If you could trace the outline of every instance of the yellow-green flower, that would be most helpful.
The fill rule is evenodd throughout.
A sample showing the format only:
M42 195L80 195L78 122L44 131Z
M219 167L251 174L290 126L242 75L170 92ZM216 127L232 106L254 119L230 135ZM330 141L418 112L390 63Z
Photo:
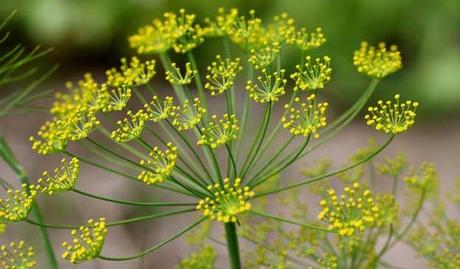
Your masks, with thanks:
M192 69L191 62L187 62L185 66L185 73L183 76L179 67L174 63L171 64L171 67L172 71L166 71L166 79L173 85L186 85L191 83L193 78L197 73L197 70Z
M136 57L132 57L129 62L126 58L121 58L121 65L120 70L113 68L107 71L106 72L107 79L106 80L106 84L111 87L119 88L123 86L127 86L130 87L143 85L148 83L156 73L155 68L155 61L153 60L142 62Z
M121 85L114 89L113 89L109 92L108 90L104 92L107 94L108 103L102 108L103 113L104 112L119 111L123 110L126 106L132 95L132 89L128 87L130 86L125 85Z
M327 56L320 58L316 58L312 60L311 56L307 56L303 65L296 65L297 72L293 73L291 77L295 82L294 91L301 90L311 90L322 89L329 80L330 82L332 69L330 66L331 59Z
M326 39L323 33L321 28L317 27L314 32L310 32L305 28L301 28L301 29L297 31L288 39L287 38L287 43L290 44L297 46L299 49L304 51L314 49L319 47L325 43Z
M363 73L369 76L377 78L382 78L399 70L402 66L401 54L398 50L397 46L393 45L388 49L385 43L382 42L378 44L378 47L369 46L368 42L362 42L360 49L354 52L353 60L354 64L357 68L358 72Z
M87 137L96 127L100 125L100 121L96 118L96 111L93 109L86 109L78 108L72 113L69 112L67 116L61 120L67 122L67 129L69 133L69 141L78 141Z
M205 245L197 252L190 255L186 258L182 259L176 269L213 269L215 268L216 258L217 257L216 252L213 247L209 246L210 245Z
M54 119L55 120L45 122L45 124L41 126L37 134L38 137L31 136L29 139L32 145L32 149L43 155L62 151L66 146L70 138L70 134L67 127L69 123L62 120Z
M293 18L289 17L290 16L286 13L282 13L279 15L274 16L273 20L274 21L267 26L267 27L270 38L273 42L277 42L281 44L292 38L295 34L296 30L295 26L295 22Z
M33 248L26 246L25 242L21 240L17 242L12 242L8 245L1 245L0 248L1 253L0 258L0 264L2 269L26 269L35 267L36 263L35 258L35 254Z
M212 62L210 66L207 67L208 74L206 76L207 82L204 87L210 91L212 96L215 96L221 94L232 87L233 87L237 72L239 72L242 68L240 65L240 59L238 58L232 60L228 58L224 59L219 55L216 56L216 61Z
M268 41L270 41L270 36L267 31L267 29L263 26L262 21L260 18L255 17L255 10L250 10L249 14L250 18L246 18L245 16L235 16L234 21L232 22L232 26L226 29L228 35L231 41L240 46L244 50L248 51L259 48Z
M195 98L192 105L189 100L185 100L182 107L176 106L171 113L171 115L173 118L172 124L180 131L191 129L195 127L201 120L203 116L206 112L206 109L202 106L199 98Z
M282 117L283 127L289 130L291 134L296 135L308 136L312 134L315 138L319 138L318 129L322 128L326 126L326 114L328 103L324 102L317 103L315 94L313 94L306 98L306 102L301 102L301 99L299 97L295 97L293 105L284 105L288 115Z
M273 62L278 56L280 52L281 47L280 43L276 42L266 42L262 48L255 49L251 49L248 61L253 65L255 69L262 69L267 67L271 65Z
M176 164L177 154L177 148L171 143L167 143L167 150L163 151L156 147L152 149L147 160L141 160L140 164L146 168L139 174L138 179L149 185L152 184L164 182L172 173Z
M283 69L278 72L274 72L273 74L269 74L267 70L263 68L262 75L257 77L258 84L252 81L248 81L246 85L246 89L250 97L255 101L261 103L274 102L278 101L280 97L286 93L285 88L287 81L284 77L285 71Z
M433 163L427 162L423 162L420 166L418 170L412 169L411 170L408 176L405 177L404 180L408 185L411 188L415 190L423 190L427 191L428 190L432 193L436 193L438 188L438 181L439 183L438 174L436 168Z
M151 101L150 104L145 104L144 106L147 116L147 120L151 121L156 122L160 121L169 117L174 108L173 103L174 101L172 97L168 96L166 97L162 100L157 96L153 96Z
M320 201L321 210L318 215L318 219L329 223L329 229L332 231L337 231L340 236L351 236L358 232L361 232L368 228L377 226L382 217L381 213L381 209L377 203L369 190L363 190L358 183L354 183L351 187L345 187L342 195L338 196L333 189L328 190L328 198Z
M145 120L146 120L148 116L142 109L134 113L128 110L127 115L129 117L117 122L118 129L112 132L111 138L117 142L122 142L122 143L130 141L134 139L139 138L143 130L145 124Z
M248 202L256 194L247 186L241 186L241 179L237 178L232 182L229 178L225 178L223 186L217 183L213 185L209 185L208 189L213 195L213 196L202 199L197 206L197 210L201 211L203 215L207 217L211 220L215 220L226 223L233 222L237 222L237 216L251 210L251 203Z
M91 260L98 257L101 251L105 241L107 232L106 223L104 218L100 218L100 219L96 221L92 219L88 220L87 225L82 226L77 230L72 230L71 235L74 239L70 242L64 242L62 245L66 250L62 255L63 258L70 261L71 263L76 264Z
M238 16L238 9L231 9L227 14L225 9L221 7L217 11L217 15L213 21L209 18L205 18L204 22L205 22L206 26L202 28L203 35L210 37L221 37L225 35L230 32Z
M383 102L385 101L380 100L377 102L378 106L368 108L369 114L365 115L365 119L368 126L374 126L376 130L392 134L396 134L404 132L410 128L415 123L416 111L419 105L418 102L414 102L410 101L400 102L400 97L398 93L395 97L395 102L389 101Z
M0 199L0 222L5 224L17 222L21 221L26 219L34 203L37 192L33 185L28 186L23 184L21 190L7 189L7 197Z
M202 134L200 138L197 142L198 145L208 145L212 148L215 148L221 145L223 145L237 138L238 136L239 129L237 116L235 114L229 115L230 114L225 114L222 119L218 119L216 115L213 115L207 127L201 129Z
M78 178L79 174L80 166L79 160L74 157L68 163L66 159L61 160L62 167L54 169L53 175L50 175L46 170L43 174L42 178L38 179L38 183L37 190L41 192L49 195L53 195L60 192L64 192L69 191L75 188Z

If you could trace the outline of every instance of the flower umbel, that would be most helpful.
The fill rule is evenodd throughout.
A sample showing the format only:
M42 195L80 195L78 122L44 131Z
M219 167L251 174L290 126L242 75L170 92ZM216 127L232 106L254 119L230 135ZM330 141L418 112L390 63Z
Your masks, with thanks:
M398 50L397 46L393 45L388 49L383 42L379 43L377 48L369 45L367 42L362 42L360 49L354 52L353 61L359 72L375 78L382 78L399 70L402 66L401 55Z
M100 253L104 244L106 236L107 230L106 223L104 218L100 218L100 219L96 221L92 219L88 220L87 225L82 226L77 230L72 230L71 233L73 239L71 243L65 242L61 245L67 249L62 255L63 258L70 261L72 263L76 264L91 260L97 257Z
M150 120L154 122L158 122L169 117L171 112L173 109L173 103L174 101L172 97L168 96L163 99L165 100L161 100L158 96L153 96L151 101L150 104L145 104L144 107L146 111L147 116L147 120Z
M322 58L316 58L312 60L311 56L307 56L303 65L296 65L297 72L293 73L291 77L295 82L296 86L294 87L294 91L301 90L311 90L322 89L327 82L331 79L332 68L330 68L330 57L326 56Z
M407 130L415 123L416 111L419 105L418 102L407 101L405 102L400 102L400 97L398 93L395 97L395 102L389 101L385 102L381 100L377 102L378 106L373 107L369 107L368 110L371 114L364 115L367 125L371 126L375 126L375 130L386 132L384 133L396 134L404 132Z
M163 152L157 147L153 148L149 155L149 158L146 160L141 160L140 165L144 166L146 170L144 170L139 174L138 179L149 185L152 184L164 182L171 174L176 164L177 154L177 148L171 143L167 143L167 150Z
M119 128L112 132L111 137L113 139L117 142L127 142L140 137L144 127L145 121L148 116L143 110L140 110L135 113L131 113L133 112L128 110L127 115L129 117L117 122L118 127Z
M269 74L266 69L262 69L262 76L257 76L258 83L254 83L253 81L248 81L246 86L249 96L255 101L261 103L274 102L278 101L280 96L282 96L286 93L285 88L287 81L284 77L285 70L281 70L272 74Z
M238 58L232 60L228 58L224 59L219 55L216 56L216 61L212 62L210 66L207 67L208 74L206 76L207 82L204 87L210 91L212 96L215 96L221 94L232 87L233 87L236 75L242 68L240 65L240 59Z
M106 81L107 85L112 87L133 86L138 86L142 85L147 84L156 73L155 68L155 61L153 60L142 62L136 57L132 57L129 63L126 58L121 58L121 65L120 70L113 68L107 71L106 72L107 79Z
M24 269L33 268L36 264L34 251L32 247L27 247L23 240L16 242L10 242L9 246L5 245L1 245L0 248L1 253L0 258L0 262L1 268L6 269Z
M213 185L209 185L208 189L214 195L211 197L207 197L199 202L197 206L197 210L201 211L203 215L212 220L215 220L226 223L231 222L237 222L237 216L250 210L251 208L249 201L255 194L248 186L242 187L240 178L236 178L232 183L229 178L225 178L223 186L217 183Z
M187 130L195 127L201 120L203 116L206 112L206 109L202 106L199 98L195 98L192 106L188 99L184 101L183 107L176 106L171 114L173 118L172 124L180 131ZM181 112L178 111L181 110Z
M273 62L278 56L280 52L281 46L278 42L266 42L262 48L257 49L253 49L250 51L250 55L248 59L249 62L253 65L255 69L260 69L265 68L271 65Z
M321 28L317 27L314 32L308 32L306 28L302 28L289 38L288 37L287 42L288 44L292 44L296 46L300 49L304 51L320 47L322 45L326 42L326 39L323 33Z
M75 188L78 178L79 174L80 166L79 160L74 156L68 163L66 159L61 160L62 167L54 169L53 175L50 175L46 170L43 174L42 178L38 179L38 183L37 190L41 192L49 195L53 195L60 192L64 192L69 191Z
M237 116L235 114L229 115L230 114L225 114L222 119L218 119L216 115L211 116L211 121L207 127L200 130L202 134L200 138L197 142L198 145L208 145L212 148L215 148L237 138L238 136L239 129Z
M7 189L7 198L0 199L0 222L5 224L17 222L21 221L26 219L33 205L36 195L37 191L33 185L28 186L23 184L21 190Z
M283 127L289 130L293 135L297 135L308 136L312 133L315 138L319 138L318 129L322 128L326 126L326 114L328 103L324 102L317 103L315 94L313 94L306 98L306 102L301 102L301 100L298 96L294 100L294 104L291 106L287 104L285 108L287 112L287 116L282 118Z
M174 63L171 64L171 67L172 71L166 71L166 79L173 85L183 85L190 84L192 81L193 77L197 74L197 70L193 70L190 62L187 62L185 66L185 73L183 76L179 67Z

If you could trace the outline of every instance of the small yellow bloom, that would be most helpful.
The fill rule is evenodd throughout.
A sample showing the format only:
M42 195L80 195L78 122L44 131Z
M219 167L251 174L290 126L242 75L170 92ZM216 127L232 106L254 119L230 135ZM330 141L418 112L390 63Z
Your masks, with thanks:
M171 143L167 143L167 150L163 152L157 147L153 148L149 155L149 157L147 160L143 160L139 163L146 168L139 174L138 179L149 185L152 184L164 182L171 174L176 164L177 154L177 148Z
M6 224L10 223L19 222L26 219L34 203L37 192L34 185L28 185L23 184L21 190L7 189L7 198L0 199L0 223Z
M80 167L80 164L78 159L74 157L68 163L66 159L61 160L62 167L54 169L54 174L50 175L46 170L43 174L43 178L38 179L38 183L37 190L41 192L49 195L53 195L60 192L64 192L69 191L75 188L78 179Z
M107 80L106 78L106 83L108 86L118 88L123 86L132 87L140 86L148 83L156 73L155 68L155 61L153 60L142 62L136 57L132 57L129 62L126 58L121 58L121 65L120 70L113 68L107 71L106 72Z
M122 143L127 142L140 137L144 127L146 119L149 117L142 109L134 113L128 110L127 115L129 117L117 122L118 129L114 130L111 135L111 138L117 142L121 142Z
M172 97L168 96L163 99L165 100L159 100L161 99L157 96L153 96L151 101L150 104L145 104L144 106L147 116L147 120L153 121L154 122L158 122L169 117L174 108L173 103L174 101Z
M215 148L219 146L227 143L230 141L235 140L238 136L239 129L237 116L234 114L230 115L226 113L222 119L218 119L216 115L212 116L208 126L206 128L202 128L201 131L202 134L200 138L197 142L198 145L208 145L212 148Z
M280 52L281 46L278 42L265 42L262 48L255 49L251 49L248 61L253 65L255 69L262 69L267 67L271 65L278 56Z
M187 130L194 128L201 120L204 114L206 113L206 109L202 106L199 98L195 98L193 101L193 105L191 105L189 100L185 100L182 107L177 106L173 108L171 115L173 118L172 124L180 131Z
M240 61L239 57L234 60L228 59L224 59L219 55L216 56L216 61L212 62L210 66L207 67L208 74L206 76L207 82L204 87L210 91L212 96L215 96L221 94L232 87L236 78L236 74L243 68L240 65Z
M322 58L316 58L312 60L311 56L308 56L304 59L306 60L303 66L299 65L296 66L297 72L293 73L291 77L295 82L294 91L301 90L311 90L322 89L329 80L330 82L332 69L330 67L330 57L326 56Z
M299 49L304 51L314 49L319 47L325 43L326 39L323 33L321 28L317 27L314 32L308 32L306 28L301 28L301 29L297 31L288 39L287 38L287 43L290 44L294 45L299 48Z
M1 255L0 256L0 267L3 269L26 269L35 267L36 264L34 251L32 247L27 247L23 240L16 242L12 242L8 245L1 245L0 248Z
M279 100L279 97L283 96L286 93L285 88L287 81L284 77L285 71L283 68L280 72L274 72L273 74L269 74L266 69L262 69L262 76L258 76L257 79L258 83L254 83L253 81L248 81L246 85L246 89L250 97L255 101L260 103L275 102Z
M399 70L402 66L401 54L398 50L397 46L393 45L388 49L385 43L382 42L378 44L378 47L369 46L368 42L362 42L360 49L354 52L353 60L354 64L357 68L358 72L363 73L369 76L377 78L382 78Z
M174 63L171 64L172 71L166 71L166 79L173 85L186 85L191 83L193 78L197 73L197 70L193 70L191 65L192 64L188 62L185 66L185 73L183 76L179 67Z

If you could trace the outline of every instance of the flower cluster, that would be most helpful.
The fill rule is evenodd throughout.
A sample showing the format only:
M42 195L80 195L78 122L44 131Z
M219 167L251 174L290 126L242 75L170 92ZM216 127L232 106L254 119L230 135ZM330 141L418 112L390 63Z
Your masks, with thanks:
M174 101L172 97L168 96L163 99L165 100L162 100L157 96L156 95L152 97L152 102L151 100L150 104L145 104L144 107L147 115L147 119L156 122L166 119L170 116L172 111L173 111L174 105L173 106Z
M74 157L68 163L66 159L61 160L62 167L54 169L54 174L50 175L47 171L43 172L43 177L38 180L37 190L41 192L49 195L53 195L57 193L62 192L69 191L75 188L78 179L80 167L80 164L78 159Z
M0 199L0 223L5 223L3 224L18 222L26 219L32 207L37 193L36 188L32 185L28 186L23 184L21 190L7 189L7 198Z
M382 78L399 70L402 66L401 55L398 50L397 46L393 45L388 49L383 42L379 43L377 48L369 45L367 42L362 42L359 50L355 51L353 58L354 65L357 67L358 72L363 73L369 76L377 78Z
M412 169L409 175L407 175L404 179L408 186L415 190L424 191L430 190L431 193L435 193L438 187L438 174L436 168L433 163L423 162L420 166L418 170Z
M176 269L197 269L195 268L204 269L211 269L215 268L216 256L217 256L216 252L213 247L207 245L203 247L202 248L202 249L186 258L182 259L179 265Z
M250 97L255 101L260 103L275 102L279 100L279 97L283 96L286 93L285 88L287 81L284 77L285 70L281 70L270 75L267 70L263 68L262 75L257 77L258 84L251 81L252 80L247 81L246 88Z
M201 211L203 215L212 220L215 220L226 223L231 222L237 222L237 216L252 209L249 200L254 196L254 192L250 190L248 186L242 187L240 178L236 178L232 183L228 177L223 181L224 185L216 184L208 186L208 190L214 195L201 200L197 206L197 210Z
M155 60L151 60L142 62L136 57L132 57L130 61L125 58L121 58L121 65L120 70L113 68L107 71L106 72L107 80L106 82L108 86L115 87L119 87L126 86L130 87L134 86L138 86L146 84L151 80L156 73L155 68Z
M358 183L354 183L351 187L345 187L344 192L339 199L335 191L331 188L328 192L328 199L321 200L320 205L322 209L318 215L318 220L323 220L329 223L329 229L332 231L337 231L340 236L351 236L368 228L378 225L382 215L381 216L380 208L369 190L363 190Z
M216 56L216 61L212 62L210 66L207 67L208 74L206 75L207 83L203 86L210 91L212 96L215 96L221 94L232 87L236 78L236 74L243 68L240 65L240 59L238 58L232 60L228 58L224 59L219 55Z
M111 133L111 138L117 142L127 142L140 137L144 127L145 122L148 116L142 109L134 113L128 110L127 115L129 117L117 122L118 128Z
M404 132L407 130L415 123L416 111L418 107L418 102L407 101L401 103L400 100L399 93L394 97L396 102L388 101L385 102L381 100L377 102L378 106L373 107L369 107L368 110L371 114L364 115L367 125L373 126L375 125L376 130L386 132L384 133L396 134Z
M272 43L265 43L263 47L258 49L254 49L250 51L250 55L248 59L249 62L253 65L255 69L262 69L267 67L271 65L273 62L278 56L280 52L281 46L278 42L274 42Z
M106 223L104 218L100 218L100 219L96 221L92 219L88 220L87 225L82 226L77 230L72 230L71 233L73 239L70 243L65 241L62 245L66 250L62 255L63 258L70 261L72 263L76 264L96 258L100 253L104 244L106 236L107 230Z
M157 147L153 148L149 155L149 158L146 160L141 160L140 165L146 168L139 174L138 179L147 184L152 184L164 182L171 174L176 164L177 154L177 148L171 143L167 143L167 150L163 152Z
M173 117L172 123L177 129L179 131L188 130L193 128L200 122L204 115L207 111L201 104L200 98L194 98L192 105L188 99L184 101L182 107L176 106L173 109L171 113L172 119Z
M294 104L292 105L286 104L285 108L287 112L287 116L283 116L281 120L284 128L288 129L293 135L297 135L308 136L312 134L315 138L319 138L318 129L322 128L326 126L326 116L325 116L328 104L327 102L323 102L317 103L315 93L306 98L306 102L301 102L301 100L298 96L294 100Z
M166 71L166 79L173 85L186 85L191 83L193 78L197 73L197 70L192 69L191 63L189 61L185 66L185 73L183 76L179 67L174 63L171 64L171 70Z
M331 79L331 74L332 70L330 66L331 57L325 56L322 58L315 58L313 62L311 56L307 56L303 65L296 65L297 72L293 73L291 77L295 82L294 91L301 90L313 90L320 89L324 88L325 84Z
M200 138L197 142L198 145L208 145L212 148L215 148L221 145L223 145L237 138L238 136L239 129L237 116L234 114L230 115L226 114L220 119L217 118L217 115L213 115L207 127L200 130L202 134Z
M287 44L292 44L296 46L300 49L304 51L314 49L319 47L325 43L326 39L322 31L322 28L317 27L314 32L309 32L306 28L302 28L294 33L291 37L287 39Z
M32 247L27 247L23 240L16 242L10 242L9 246L5 245L0 245L0 262L1 268L6 269L26 269L35 267L36 264L34 251Z

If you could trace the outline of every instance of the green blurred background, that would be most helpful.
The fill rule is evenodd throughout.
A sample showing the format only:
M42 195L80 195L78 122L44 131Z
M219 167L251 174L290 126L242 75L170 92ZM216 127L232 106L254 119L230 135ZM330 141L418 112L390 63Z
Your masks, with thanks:
M359 41L366 40L374 44L380 41L397 44L403 53L404 69L386 80L380 88L379 97L389 96L398 91L406 98L415 98L423 104L421 112L425 118L435 119L440 116L454 116L460 112L460 14L460 0L382 0L378 1L340 0L299 0L269 1L263 0L239 1L179 0L174 1L158 0L80 0L76 1L64 0L1 0L0 14L3 18L13 10L19 11L9 28L15 37L10 40L25 40L31 46L38 44L55 48L54 53L46 59L51 63L60 63L61 67L57 74L58 78L67 79L70 73L72 78L88 70L103 69L117 64L120 57L135 53L128 48L126 37L135 32L137 28L148 23L154 18L167 11L173 11L183 8L198 15L199 19L213 15L219 7L238 7L243 13L250 9L256 9L258 15L267 20L276 14L287 12L296 20L297 25L311 28L322 26L329 42L319 52L333 57L334 73L334 81L329 94L344 106L350 104L364 88L367 78L356 73L352 65L352 53L359 45ZM199 58L210 58L217 50L198 48ZM295 55L290 55L291 67L297 60Z

